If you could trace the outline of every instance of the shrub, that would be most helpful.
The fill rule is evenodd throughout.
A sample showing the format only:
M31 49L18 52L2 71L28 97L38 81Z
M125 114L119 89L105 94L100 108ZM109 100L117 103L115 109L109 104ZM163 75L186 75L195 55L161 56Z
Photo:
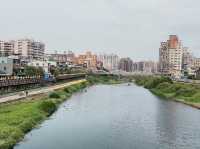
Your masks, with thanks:
M43 112L47 113L47 115L51 115L57 108L55 103L51 100L44 100L46 101L42 101L39 107Z
M186 88L180 88L180 89L176 91L176 96L189 97L193 96L196 92L197 91L193 88L189 88L185 87Z
M193 102L197 102L195 103L200 102L200 92L198 92L191 97L185 99L186 101Z
M24 132L27 132L31 130L36 124L36 120L35 122L32 118L30 118L25 120L19 125L20 129Z
M64 91L67 93L71 93L70 89L68 88L70 87L66 87L65 89L64 87Z
M171 84L167 82L162 82L164 83L160 83L156 88L156 89L163 90L170 87L171 85Z
M7 149L12 148L10 147L17 143L18 140L24 135L22 131L19 129L15 127L7 126L3 126L2 128L1 126L0 135L0 149Z
M173 83L171 79L167 77L150 77L146 82L144 86L146 88L151 89L157 87L159 84L164 82Z
M174 93L182 87L178 84L171 84L167 82L162 82L164 83L161 83L155 88L165 93Z
M84 88L87 87L87 83L85 82L84 82L80 84L80 88Z
M58 93L54 92L52 92L51 94L50 92L49 98L60 98L60 95Z

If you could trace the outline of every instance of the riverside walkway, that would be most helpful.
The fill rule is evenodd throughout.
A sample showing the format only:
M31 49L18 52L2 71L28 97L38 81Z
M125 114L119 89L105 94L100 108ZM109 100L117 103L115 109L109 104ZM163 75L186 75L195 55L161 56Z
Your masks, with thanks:
M26 93L24 92L20 92L14 93L13 95L3 96L5 97L0 97L0 103L4 103L18 100L22 99L26 97L32 97L30 96L41 94L52 92L52 91L66 87L86 81L85 79L80 79L82 80L77 80L69 82L56 85L51 85L53 86L46 87L30 90L28 90L28 95L26 96Z

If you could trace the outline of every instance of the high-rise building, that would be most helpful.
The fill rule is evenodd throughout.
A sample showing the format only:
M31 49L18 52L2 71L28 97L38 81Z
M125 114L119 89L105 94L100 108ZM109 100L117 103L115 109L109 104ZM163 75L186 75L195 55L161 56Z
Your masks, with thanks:
M182 68L184 72L188 72L190 69L194 69L195 58L194 57L189 51L189 48L185 47L183 47L183 57L182 64Z
M141 61L139 62L134 62L133 65L133 70L134 72L147 73L148 74L157 73L157 71L158 63L153 61Z
M41 42L36 41L29 39L22 39L14 41L14 53L24 58L40 60L43 60L44 58L45 44Z
M176 77L179 77L181 75L182 65L182 61L183 51L181 41L179 41L178 37L175 35L170 35L170 39L168 40L169 60L169 70L170 74L171 74Z
M0 41L0 56L6 56L16 55L14 54L21 56L19 57L30 59L35 59L40 60L44 59L44 57L45 45L43 43L29 39L19 39L21 40L4 41Z
M166 42L161 42L161 45L159 51L159 70L162 74L167 75L173 76L176 77L176 78L181 76L182 64L183 54L183 50L181 42L176 35L170 35L169 38L170 39Z
M119 57L115 54L100 54L100 56L99 54L97 58L98 60L99 61L103 63L103 67L108 70L110 71L113 70L117 70L118 68L119 61Z
M167 42L161 42L160 48L159 51L159 69L160 73L164 74L168 74L169 72L169 57L168 46Z
M133 68L133 61L129 58L121 58L119 62L119 70L122 70L128 72L132 72Z
M14 45L13 41L0 41L0 55L1 57L4 56L2 57L7 56L5 57L10 56L14 53Z

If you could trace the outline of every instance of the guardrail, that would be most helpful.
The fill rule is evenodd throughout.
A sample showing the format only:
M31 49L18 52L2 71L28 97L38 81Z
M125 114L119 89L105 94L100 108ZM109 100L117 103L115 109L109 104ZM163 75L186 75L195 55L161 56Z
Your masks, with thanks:
M4 80L0 80L0 87L17 86L18 85L33 84L41 83L43 79L41 78L24 78L22 79L12 79Z
M77 74L63 74L56 77L56 80L64 80L78 78L85 77L86 75L86 73L79 73Z

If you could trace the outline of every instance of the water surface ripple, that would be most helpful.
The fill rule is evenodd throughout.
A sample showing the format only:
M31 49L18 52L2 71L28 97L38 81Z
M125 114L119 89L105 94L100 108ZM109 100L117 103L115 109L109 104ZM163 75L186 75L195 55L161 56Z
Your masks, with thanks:
M153 95L147 90L141 87L135 85L127 86L127 84L122 84L120 85L99 85L90 87L86 92L81 92L71 97L71 99L62 104L58 111L48 120L43 123L40 128L35 129L26 135L25 139L16 146L15 149L200 149L200 111L182 104L170 101L160 99Z

